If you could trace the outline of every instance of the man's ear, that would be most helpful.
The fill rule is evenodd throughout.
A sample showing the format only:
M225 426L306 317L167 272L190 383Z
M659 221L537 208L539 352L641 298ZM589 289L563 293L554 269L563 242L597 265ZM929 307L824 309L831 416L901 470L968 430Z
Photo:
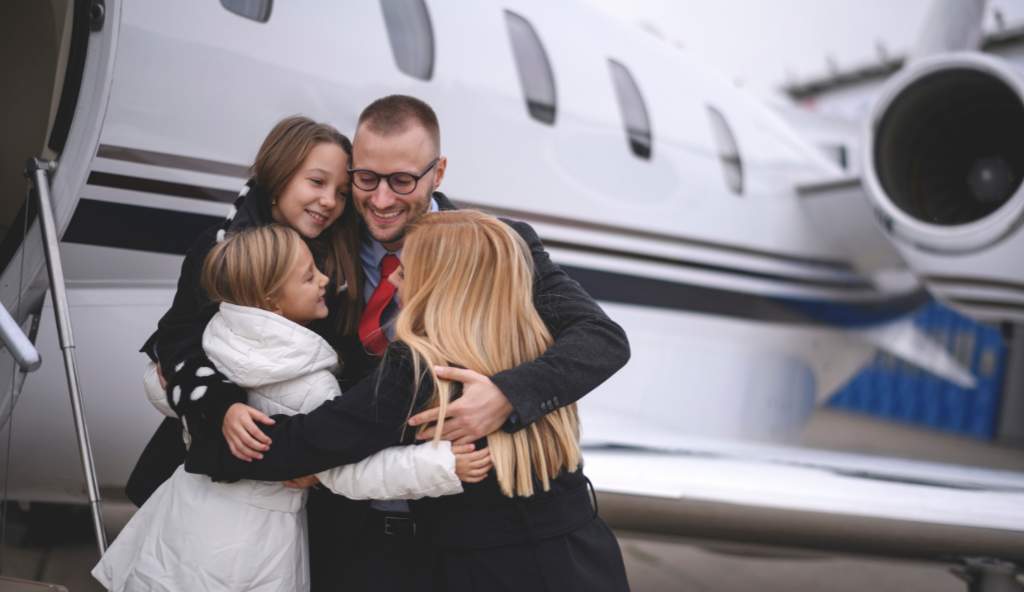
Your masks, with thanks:
M433 189L436 190L440 187L442 181L445 173L447 163L447 159L445 156L441 156L436 167L436 172L434 176L434 185Z

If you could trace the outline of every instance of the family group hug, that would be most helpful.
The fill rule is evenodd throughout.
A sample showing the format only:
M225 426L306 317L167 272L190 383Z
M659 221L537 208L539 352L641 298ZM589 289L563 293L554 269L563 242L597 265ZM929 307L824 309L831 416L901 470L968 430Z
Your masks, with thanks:
M599 516L593 489L583 472L577 401L619 370L630 357L626 335L579 285L553 262L529 224L456 208L439 190L447 168L437 116L429 105L414 97L394 95L375 100L360 114L353 142L332 127L297 115L278 122L261 145L247 181L226 221L200 234L184 259L173 303L141 350L151 359L142 380L149 400L167 416L147 445L129 479L127 496L140 507L91 572L109 591L244 591L628 591L621 551L612 532Z

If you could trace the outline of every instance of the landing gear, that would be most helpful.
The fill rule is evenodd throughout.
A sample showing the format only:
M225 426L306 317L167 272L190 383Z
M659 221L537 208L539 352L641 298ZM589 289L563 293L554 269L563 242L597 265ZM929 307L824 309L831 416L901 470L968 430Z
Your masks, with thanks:
M960 566L953 568L953 574L966 582L968 592L1024 592L1024 570L1019 566L1002 560L987 558L969 558L962 561Z

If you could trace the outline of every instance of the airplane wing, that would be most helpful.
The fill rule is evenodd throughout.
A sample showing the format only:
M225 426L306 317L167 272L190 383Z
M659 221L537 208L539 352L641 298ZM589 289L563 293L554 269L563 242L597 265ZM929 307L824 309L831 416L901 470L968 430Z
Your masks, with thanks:
M584 453L587 473L599 495L599 512L612 527L633 532L735 544L806 549L913 559L940 560L983 556L1018 562L1024 561L1024 474L888 459L801 450L743 455L736 450L713 451L698 445L692 449L662 450L640 448L588 447Z
M762 443L708 439L680 435L670 429L647 425L641 430L628 417L604 415L597 408L582 416L585 469L598 493L599 511L612 527L634 532L716 542L933 560L984 556L1018 562L1024 561L1024 472L991 469Z

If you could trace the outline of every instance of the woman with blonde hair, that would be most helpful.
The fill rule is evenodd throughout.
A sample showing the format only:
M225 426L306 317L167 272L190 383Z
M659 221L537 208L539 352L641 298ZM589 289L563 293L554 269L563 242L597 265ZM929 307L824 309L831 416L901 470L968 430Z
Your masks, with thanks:
M549 412L538 421L514 433L496 432L486 437L494 470L484 481L466 485L464 494L413 503L417 520L432 531L437 550L433 586L439 590L628 590L625 573L617 542L592 505L587 481L582 472L576 403ZM435 366L457 365L489 376L538 358L552 343L552 337L533 304L533 264L525 241L510 225L479 212L466 210L427 214L412 228L404 244L402 273L398 275L401 310L396 321L396 342L387 353L411 362L416 408L439 407L436 441L442 432L446 406L457 396L456 383L436 379Z

